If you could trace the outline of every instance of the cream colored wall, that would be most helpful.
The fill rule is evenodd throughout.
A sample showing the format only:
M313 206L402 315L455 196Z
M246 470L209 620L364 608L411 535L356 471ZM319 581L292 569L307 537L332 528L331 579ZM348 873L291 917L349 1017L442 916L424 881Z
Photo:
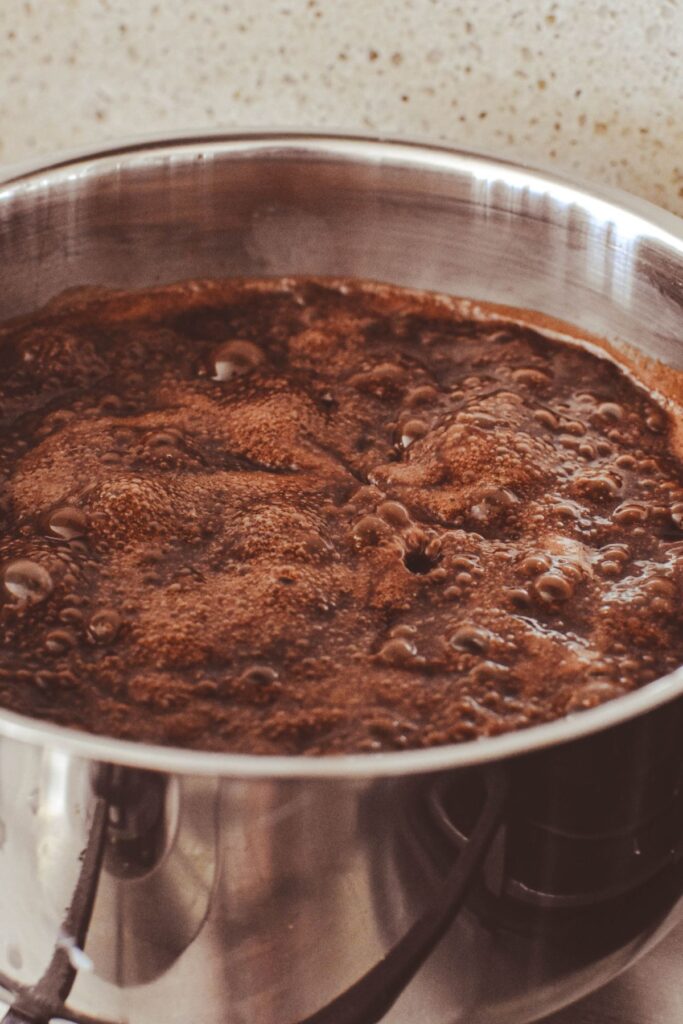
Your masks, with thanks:
M0 0L0 163L10 163L33 155L145 132L209 126L298 126L337 127L373 133L435 137L463 146L498 152L597 182L618 185L683 214L683 0L462 0L233 0L168 0L164 3L133 0Z

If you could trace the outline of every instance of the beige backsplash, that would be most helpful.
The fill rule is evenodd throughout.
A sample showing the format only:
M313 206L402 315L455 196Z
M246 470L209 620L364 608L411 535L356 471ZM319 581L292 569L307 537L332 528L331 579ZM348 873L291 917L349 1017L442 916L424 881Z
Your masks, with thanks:
M145 132L220 126L277 126L336 127L373 133L434 137L466 147L494 151L596 182L617 185L683 214L683 0L478 0L250 0L153 3L143 0L0 0L0 163Z

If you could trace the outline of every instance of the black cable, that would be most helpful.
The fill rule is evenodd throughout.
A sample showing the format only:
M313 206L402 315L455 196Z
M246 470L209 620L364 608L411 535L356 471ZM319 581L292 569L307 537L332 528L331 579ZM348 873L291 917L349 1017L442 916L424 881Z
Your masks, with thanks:
M348 989L321 1009L298 1024L377 1024L394 1004L440 940L452 925L482 865L505 814L509 786L507 775L496 770L488 775L488 794L481 814L445 883L429 908L379 963L372 968Z

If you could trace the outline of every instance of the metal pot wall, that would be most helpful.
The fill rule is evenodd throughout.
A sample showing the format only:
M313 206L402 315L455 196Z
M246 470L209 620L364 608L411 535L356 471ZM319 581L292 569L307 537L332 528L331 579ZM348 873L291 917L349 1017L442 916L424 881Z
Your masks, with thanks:
M0 978L15 1021L180 1022L192 1017L206 1024L366 1024L383 1019L392 1024L524 1024L588 992L627 966L671 926L683 909L683 671L638 692L556 723L489 740L426 751L330 758L255 758L156 748L83 735L0 711ZM14 173L0 187L0 318L20 314L72 284L144 285L191 276L321 274L368 277L533 309L635 348L676 368L683 368L683 228L677 219L636 200L596 194L521 167L436 147L349 138L273 133L150 141Z

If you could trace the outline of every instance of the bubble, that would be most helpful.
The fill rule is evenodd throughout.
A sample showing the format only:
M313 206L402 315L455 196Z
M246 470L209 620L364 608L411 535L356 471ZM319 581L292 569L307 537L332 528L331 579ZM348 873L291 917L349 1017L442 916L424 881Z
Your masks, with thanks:
M659 469L657 462L652 458L643 458L638 464L638 469L644 474L650 476L655 475Z
M390 635L392 638L397 637L405 637L410 638L415 636L418 631L416 626L403 623L405 624L400 624L394 627L390 630Z
M175 449L182 441L182 433L174 428L154 432L147 437L145 442L148 447L154 449Z
M71 506L66 506L53 510L48 519L48 528L49 532L60 539L69 541L83 536L87 531L87 520L85 514L78 508Z
M580 517L576 506L569 502L559 502L553 506L553 510L558 517L566 520L573 521Z
M378 658L386 664L398 667L414 667L418 665L423 664L425 659L419 656L415 645L410 639L403 637L396 637L385 642L378 654Z
M387 525L384 520L374 515L368 515L363 517L357 522L353 528L353 536L356 542L362 546L373 546L378 544L388 531Z
M279 678L277 671L271 667L265 665L257 664L249 667L244 671L240 677L241 681L250 685L265 686L274 682Z
M534 587L535 592L543 601L548 603L563 602L569 600L573 593L573 588L570 582L562 575L556 572L547 572L540 576L536 581Z
M653 577L648 580L645 585L645 589L648 593L655 594L659 596L669 597L673 598L676 593L676 587L672 580L666 577Z
M119 631L121 624L121 618L118 612L113 609L100 609L91 618L88 625L88 632L92 640L101 644L107 644L112 642L116 637Z
M551 565L551 561L546 555L540 554L533 554L524 559L520 566L521 572L526 576L535 576L547 571Z
M523 407L526 404L523 398L516 392L502 390L497 393L495 403L497 406L514 405Z
M101 398L97 408L99 412L104 414L106 416L113 416L122 411L123 407L123 402L118 394L105 394L103 398Z
M371 369L354 374L349 380L350 385L363 392L370 393L381 399L387 398L401 388L405 381L407 375L405 370L400 366L389 362L385 362L377 365Z
M584 475L575 478L571 488L573 492L598 502L615 498L621 486L621 480L614 475L603 473L594 475Z
M486 486L479 491L478 501L471 507L468 514L470 520L480 524L486 524L497 518L518 503L519 498L508 488L493 486Z
M451 563L452 567L456 570L460 570L470 572L474 569L477 564L477 559L475 557L464 555L457 555L452 558Z
M77 608L69 606L62 608L58 615L59 621L67 625L78 626L82 624L83 620L83 613Z
M650 610L657 615L670 615L673 611L673 607L670 601L661 597L655 597L650 600Z
M577 420L568 420L563 423L563 429L569 434L575 437L580 437L584 436L586 432L586 428L584 424Z
M264 361L264 356L260 348L249 341L238 339L223 344L216 349L212 358L214 371L213 380L225 383L234 377L251 372Z
M675 526L680 529L683 529L683 503L677 503L672 505L670 511L671 519Z
M408 448L413 443L426 435L429 430L428 424L420 419L410 419L401 427L401 443L404 448Z
M328 553L333 550L333 546L318 533L313 530L306 535L302 541L301 549L304 554L316 557Z
M533 416L536 421L551 430L556 430L559 425L559 420L550 410L544 409L539 409L534 411Z
M513 588L507 591L508 598L513 607L521 610L528 608L531 602L530 596L527 590L520 588Z
M619 422L623 419L625 414L622 406L617 403L611 402L604 402L597 406L596 413L605 421L615 423Z
M45 641L45 646L48 651L53 654L62 654L76 645L76 638L71 630L67 629L55 629L46 634Z
M400 528L410 525L410 517L405 507L397 501L384 501L377 509L378 513L386 522L395 527Z
M516 383L533 388L540 387L549 383L550 379L549 374L535 368L521 368L513 371L512 378Z
M47 598L51 592L53 586L52 579L48 571L38 563L24 559L19 559L8 564L5 568L3 574L3 581L5 589L19 604L36 604Z
M466 624L459 627L452 635L449 642L456 649L467 653L478 654L482 654L486 652L490 644L492 636L489 631L471 624Z
M625 502L616 508L613 514L613 518L616 523L623 526L630 525L641 524L646 522L648 517L648 511L646 506L633 502Z
M430 404L438 398L438 391L432 385L422 385L412 389L407 393L405 401L409 407L413 407Z

